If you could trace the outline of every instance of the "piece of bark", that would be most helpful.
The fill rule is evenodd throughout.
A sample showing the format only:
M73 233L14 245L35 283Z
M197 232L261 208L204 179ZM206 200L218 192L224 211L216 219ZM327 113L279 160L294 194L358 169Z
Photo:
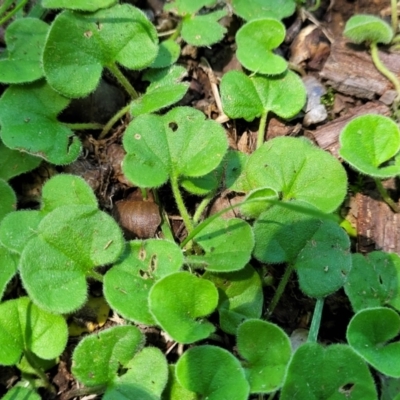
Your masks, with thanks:
M326 79L328 84L340 92L348 95L371 100L378 96L382 96L386 92L393 89L391 82L380 73L374 65L366 46L362 45L356 45L344 39L339 39L333 43L330 54L320 74L320 77ZM387 68L400 77L400 54L396 53L390 53L380 50L378 55Z
M390 108L381 102L368 102L366 104L352 108L349 114L338 118L333 121L323 125L314 131L307 131L307 135L311 134L316 143L323 149L328 151L336 157L338 157L339 141L338 141L340 133L346 124L355 117L366 114L379 114L389 116L390 114Z
M379 250L396 253L400 255L400 214L394 213L386 203L377 195L372 197L368 195L357 193L356 197L357 221L357 241L358 251L364 253L368 253L372 251Z

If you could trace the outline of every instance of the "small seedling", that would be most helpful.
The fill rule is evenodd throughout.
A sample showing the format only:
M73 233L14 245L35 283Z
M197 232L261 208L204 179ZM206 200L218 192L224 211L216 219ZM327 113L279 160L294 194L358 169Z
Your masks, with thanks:
M349 122L342 131L340 135L340 146L339 155L354 168L362 173L373 177L381 195L394 212L399 212L398 206L390 197L380 180L400 175L400 158L398 154L400 147L400 132L396 123L389 118L381 115L368 114L356 118Z
M381 61L378 52L378 43L389 44L393 38L393 30L386 22L379 18L372 15L360 15L362 14L351 17L347 22L343 34L349 38L355 43L360 43L365 42L370 46L371 56L375 66L379 72L392 82L397 92L397 102L400 98L400 82L394 73L392 73Z

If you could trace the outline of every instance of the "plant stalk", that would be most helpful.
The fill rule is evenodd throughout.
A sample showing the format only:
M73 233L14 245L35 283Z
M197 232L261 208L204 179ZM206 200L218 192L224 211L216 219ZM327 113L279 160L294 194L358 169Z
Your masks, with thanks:
M193 221L195 225L197 225L200 219L202 214L213 198L214 198L215 192L213 191L210 193L205 197L202 200L197 208L195 213L193 217Z
M287 266L283 276L274 295L268 308L264 314L265 318L269 318L272 314L278 303L281 297L282 296L288 282L294 268L293 264L289 263Z
M371 43L370 47L372 59L377 70L389 80L394 86L396 91L397 91L397 95L396 100L399 101L400 99L400 82L394 73L391 72L381 61L379 57L377 43Z
M110 64L106 66L110 71L117 79L119 82L125 89L131 97L133 99L137 99L139 96L135 89L133 87L128 80L122 73L118 67L115 63Z
M73 130L99 130L103 128L103 125L98 123L64 123L64 125Z
M33 369L34 370L36 375L39 376L43 383L45 388L49 391L54 394L56 393L54 386L51 384L47 376L42 369L42 368L37 365L35 359L29 350L24 350L24 355L29 364Z
M169 38L169 40L176 40L180 35L182 28L182 19L178 24L175 30Z
M98 138L99 140L104 138L108 133L116 122L121 118L128 112L129 112L130 104L128 104L118 111L104 126Z
M260 148L261 146L264 142L265 131L267 118L268 114L268 111L266 111L260 116L259 127L258 132L256 149Z
M178 181L177 177L173 176L170 177L171 185L173 193L177 206L182 218L188 233L189 234L193 231L194 227L192 221L184 203L181 193L179 189Z
M311 342L316 343L317 341L320 326L322 314L324 303L324 298L320 298L322 299L317 299L314 310L308 337L307 342Z
M0 25L4 24L7 21L14 15L22 8L24 7L24 5L29 1L27 0L22 0L20 4L19 4L11 11L0 20Z
M377 188L380 194L383 199L390 207L395 213L399 213L400 212L400 208L399 207L392 199L387 191L383 186L381 181L377 178L374 178Z
M314 5L312 7L308 8L308 11L311 12L317 11L320 6L321 2L321 0L316 0Z
M13 2L13 0L6 0L0 7L0 16L4 14L11 5Z

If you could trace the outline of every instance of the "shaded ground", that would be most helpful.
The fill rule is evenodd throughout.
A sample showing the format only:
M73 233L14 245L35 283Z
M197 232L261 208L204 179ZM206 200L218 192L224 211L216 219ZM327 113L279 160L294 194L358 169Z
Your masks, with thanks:
M375 69L365 48L348 45L341 35L346 20L356 13L384 14L389 2L381 0L325 0L317 12L298 16L285 21L289 36L280 50L308 76L312 76L325 87L328 116L324 121L316 123L304 120L304 115L286 123L274 117L269 119L266 139L282 135L307 136L321 147L337 155L339 130L354 116L372 112L387 115L391 115L390 102L393 87ZM101 208L111 213L116 214L116 202L132 194L134 190L122 175L120 165L123 155L120 143L125 126L129 121L125 118L105 140L97 140L95 136L82 136L85 152L78 161L64 168L56 168L45 163L32 173L18 177L11 182L18 194L20 207L37 207L41 184L51 176L62 171L82 175L98 196ZM379 249L400 253L400 220L380 198L372 182L366 178L360 183L353 172L349 171L350 183L354 189L342 210L343 215L347 215L359 233L352 243L355 251L365 252ZM179 63L187 67L191 90L179 104L194 106L215 120L219 115L211 85L213 77L219 78L230 69L241 68L234 55L234 35L241 23L235 18L227 17L224 22L228 28L228 33L222 42L210 48L196 49L182 43L183 53ZM74 122L93 120L104 122L124 103L124 92L117 87L111 76L106 75L99 91L83 103L78 101L62 116L67 120L73 115ZM294 330L308 329L315 301L306 297L299 291L295 278L289 284L271 320L279 325L290 335ZM319 340L324 343L343 342L347 325L352 313L347 297L340 291L326 299ZM72 352L80 336L71 339L60 363L49 372L59 392L58 398L71 399L77 386L70 372ZM254 150L257 133L257 121L251 124L238 120L224 123L231 147L249 153ZM177 22L161 12L163 1L149 0L134 3L147 11L161 31L169 31ZM177 238L185 234L169 190L166 186L159 191ZM18 373L13 368L0 368L0 395L18 379ZM158 225L148 219L150 214L140 207L132 211L142 218L145 231L135 232L139 236L151 236ZM167 352L171 344L156 329L146 329L149 342ZM281 266L275 266L266 271L274 285L265 291L266 303L271 299L282 272ZM396 73L400 74L400 56L383 51L382 58ZM17 297L22 291L19 281L13 281L9 286L5 299ZM398 200L398 189L395 182L388 181L393 199ZM84 325L90 320L90 316L83 314L74 317ZM234 343L232 338L222 332L226 347L231 347ZM176 360L178 348L173 348L169 354L170 361ZM118 323L116 317L111 315L104 327ZM102 292L94 284L90 289L93 296ZM186 202L194 206L199 199L190 196ZM229 201L229 195L220 201ZM211 69L207 69L206 60Z

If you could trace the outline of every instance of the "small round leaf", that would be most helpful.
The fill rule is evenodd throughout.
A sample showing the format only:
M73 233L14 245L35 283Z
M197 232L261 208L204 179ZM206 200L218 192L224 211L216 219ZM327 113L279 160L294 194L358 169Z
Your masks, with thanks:
M12 365L18 363L24 351L31 351L40 358L48 360L58 357L64 349L67 343L68 331L64 317L57 315L51 314L39 308L27 297L22 297L15 300L10 300L0 304L0 364L5 365Z
M179 382L186 389L196 393L209 400L219 400L223 399L236 400L247 400L249 393L249 385L245 377L245 373L241 366L239 361L228 351L218 347L209 345L204 345L189 349L181 356L176 365L176 375Z
M341 147L339 151L340 156L354 168L364 174L383 179L395 176L400 174L400 160L398 156L391 165L380 167L380 166L394 157L400 151L400 131L396 123L391 119L382 115L367 114L356 118L349 122L342 131L340 135L340 141Z
M389 24L387 24L384 20L372 15L367 15L359 14L351 17L346 23L343 35L351 39L355 43L361 43L365 41L370 42L388 44L393 40L393 31Z
M192 343L199 340L207 338L216 328L203 318L215 311L218 303L218 292L215 286L210 281L198 278L187 272L178 272L166 276L155 283L150 292L149 301L150 310L156 322L175 340L180 343Z
M294 12L296 7L296 2L293 0L232 0L232 4L235 14L248 21L253 19L270 17L271 18L275 18L280 20L287 17L291 16Z
M349 345L362 357L377 370L385 375L400 378L400 341L394 342L390 342L400 334L400 317L398 313L391 309L383 307L378 307L361 310L352 318L348 326L346 335Z
M285 59L273 53L273 50L279 46L283 41L285 37L285 26L279 21L272 18L264 18L250 21L240 28L236 35L237 51L236 55L241 64L248 70L262 74L274 75L283 73L287 68L287 63Z

